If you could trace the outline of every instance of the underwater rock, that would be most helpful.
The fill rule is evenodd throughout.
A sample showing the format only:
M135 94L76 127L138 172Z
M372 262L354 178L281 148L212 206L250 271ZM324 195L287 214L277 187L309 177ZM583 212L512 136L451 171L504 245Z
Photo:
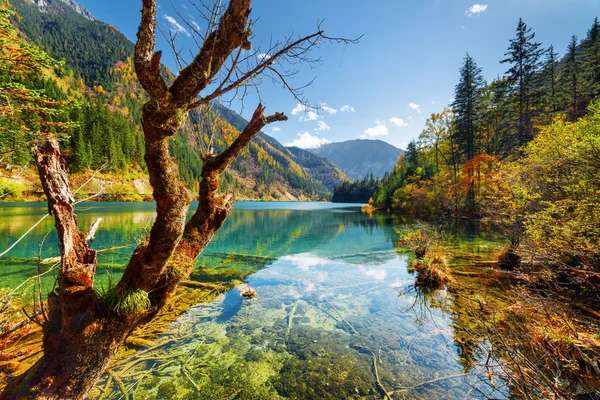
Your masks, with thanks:
M256 290L251 287L247 284L243 284L236 287L236 288L243 298L250 299L254 298L257 294Z

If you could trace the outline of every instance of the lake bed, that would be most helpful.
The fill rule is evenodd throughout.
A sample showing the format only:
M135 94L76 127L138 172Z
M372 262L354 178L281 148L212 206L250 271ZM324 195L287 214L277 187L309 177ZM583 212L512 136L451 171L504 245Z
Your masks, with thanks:
M144 345L125 349L91 393L90 398L131 398L266 399L419 398L426 399L478 397L486 391L500 399L508 395L501 390L492 392L478 381L484 373L479 364L485 344L482 338L465 338L461 321L462 304L456 293L447 290L427 291L414 287L415 276L409 267L410 255L398 246L399 237L394 228L404 225L396 216L379 213L363 213L359 204L238 202L225 224L200 257L191 278L195 282L242 282L256 291L256 298L243 299L241 289L234 288L216 296L211 302L194 305L172 320L161 333ZM93 243L96 249L114 249L99 254L97 285L107 285L109 280L117 280L130 254L151 225L154 215L153 203L91 203L78 205L77 213L81 229L85 230L99 217L104 218ZM47 259L58 255L52 218L46 218L0 262L0 287L13 288L38 271L51 268L51 264L38 264L37 259ZM43 203L20 203L0 207L0 245L6 249L47 211ZM499 240L472 227L462 226L454 229L456 252L481 258L490 257ZM44 289L50 291L54 279L51 271L44 278ZM473 281L466 281L465 285L479 285Z

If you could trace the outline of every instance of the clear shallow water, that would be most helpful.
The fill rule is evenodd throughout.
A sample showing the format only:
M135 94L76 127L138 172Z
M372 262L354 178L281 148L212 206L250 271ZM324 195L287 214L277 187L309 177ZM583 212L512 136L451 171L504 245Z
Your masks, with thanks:
M429 293L406 289L414 282L414 275L407 270L407 256L396 250L397 235L393 229L402 223L393 217L381 214L368 215L361 212L359 205L338 205L326 203L266 203L240 202L200 259L192 278L199 281L219 281L229 277L242 278L258 293L256 299L244 300L236 287L209 304L197 304L179 317L155 340L137 352L124 357L111 369L121 380L129 398L274 399L278 398L307 399L383 398L386 391L394 398L462 399L475 396L478 378L477 356L471 357L472 344L456 338L462 327L455 298L445 290ZM131 252L153 219L153 204L92 203L79 206L78 221L84 230L99 216L104 219L94 244L97 249L126 245L119 250L101 253L99 269L102 273L118 275ZM54 223L48 217L0 263L0 287L14 287L36 271L35 258L41 242ZM43 204L6 205L0 209L0 248L6 248L46 212ZM462 252L487 254L494 244L467 230L457 231ZM105 374L90 397L125 398L124 394L111 376ZM42 258L57 255L56 239L53 232L44 243ZM48 274L45 286L51 285L52 277Z
M291 246L285 246L289 233L303 237L301 241L303 246L311 246L320 240L320 235L305 234L304 230L321 220L312 217L347 211L331 203L271 202L238 202L225 225L210 245L204 254L230 252L241 254L262 256L267 254L278 256L291 252ZM118 275L134 249L150 228L154 218L155 205L151 203L81 203L76 208L80 230L86 231L99 217L103 218L93 244L94 248L101 250L99 257L100 274L105 273L107 269ZM37 258L46 259L59 255L53 217L46 217L31 232L0 260L0 287L13 288L36 273L38 266L43 273L51 264L38 265ZM46 203L0 203L0 250L4 251L16 242L25 232L47 214ZM200 259L199 264L216 264L223 254L214 254ZM50 282L54 280L49 273L44 282ZM350 206L356 211L360 205ZM309 217L306 210L312 210ZM190 207L195 210L195 203ZM272 232L264 234L272 228ZM110 251L101 251L114 248Z

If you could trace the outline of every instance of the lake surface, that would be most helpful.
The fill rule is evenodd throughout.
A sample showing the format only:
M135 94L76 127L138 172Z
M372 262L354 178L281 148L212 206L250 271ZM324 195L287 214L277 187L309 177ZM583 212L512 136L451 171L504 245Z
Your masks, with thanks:
M151 343L126 357L112 368L113 375L105 375L91 394L91 398L272 399L309 399L384 398L386 391L392 398L457 399L482 397L484 392L499 398L508 397L502 389L489 393L489 386L481 383L482 370L480 349L485 347L485 341L460 334L464 327L457 295L447 290L424 292L413 287L415 276L408 270L409 256L397 247L398 235L394 229L403 223L392 215L362 213L359 205L320 203L276 203L238 202L225 224L200 258L192 280L213 282L233 277L244 281L258 293L252 300L242 299L241 290L235 288L217 297L214 301L193 306L173 322ZM104 218L93 243L96 249L119 248L100 253L98 285L106 282L109 276L117 279L132 250L150 227L154 216L154 205L149 203L91 203L79 205L77 211L81 229L85 230L99 217ZM50 270L52 263L38 265L37 258L46 259L58 254L52 218L46 218L18 245L0 260L0 287L13 288L35 273ZM0 204L0 249L6 249L46 213L45 204L40 203ZM474 227L462 226L454 230L457 253L483 258L490 255L498 239L479 233ZM44 278L44 286L48 291L54 282L51 270Z

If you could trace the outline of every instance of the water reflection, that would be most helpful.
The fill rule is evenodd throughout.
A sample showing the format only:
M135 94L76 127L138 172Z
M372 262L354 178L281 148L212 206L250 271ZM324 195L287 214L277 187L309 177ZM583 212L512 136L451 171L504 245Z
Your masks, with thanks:
M114 372L123 376L151 370L146 380L139 385L137 395L147 399L168 394L169 398L277 398L281 396L300 399L381 398L386 391L396 399L419 393L420 398L439 398L441 391L457 399L468 391L451 337L448 316L433 308L427 318L416 323L411 307L415 300L412 294L398 298L398 288L409 284L414 280L406 270L406 260L392 252L389 261L368 264L352 264L319 256L315 252L283 256L248 278L248 283L258 291L258 298L245 302L234 289L212 303L195 306L168 327L167 331L147 348L155 351L144 350L113 368ZM428 381L447 373L457 376L435 385L413 388L416 383ZM377 366L377 377L373 372L374 361ZM126 386L136 381L125 379ZM105 379L98 387L106 385Z
M429 292L410 290L415 278L407 269L407 256L395 250L397 235L393 228L402 222L386 214L363 214L357 206L340 207L324 204L238 203L229 218L199 259L191 279L201 282L245 281L257 291L256 299L244 300L237 289L229 291L210 303L196 305L174 320L149 343L124 351L111 369L122 385L110 375L104 375L90 398L120 398L277 399L281 396L293 399L391 398L464 398L473 394L481 368L479 349L485 345L483 338L469 335L471 321L459 313L469 306L459 294L448 290ZM77 209L80 226L84 229L99 217L105 219L93 245L98 249L126 245L117 251L102 253L98 270L117 275L153 218L153 204L91 204ZM9 254L13 257L0 261L0 286L14 286L32 274L36 266L32 261L42 237L53 227L48 218ZM44 205L0 209L0 246L7 247L45 212ZM458 231L456 251L464 254L485 253L491 244L469 231ZM57 252L54 235L44 248L43 257L55 256Z
M394 232L387 216L370 217L360 213L357 206L336 207L326 203L311 203L310 207L304 203L264 203L242 202L237 204L230 216L198 261L198 271L194 275L194 279L214 279L214 274L221 275L234 272L242 277L267 266L276 258L291 254L310 253L323 257L342 259L350 263L381 262L394 257L392 245ZM78 222L81 229L85 230L99 217L104 218L94 241L95 249L118 249L100 253L98 270L102 273L109 271L114 275L119 275L135 247L149 228L154 218L154 205L149 203L92 203L79 205L77 209ZM44 242L40 257L47 258L58 256L57 238L54 231L52 218L46 218L4 257L0 261L0 287L14 287L36 272L40 243ZM30 227L34 225L47 211L45 204L41 203L25 204L5 204L0 210L0 249L7 249ZM369 235L369 241L364 240L365 233Z

